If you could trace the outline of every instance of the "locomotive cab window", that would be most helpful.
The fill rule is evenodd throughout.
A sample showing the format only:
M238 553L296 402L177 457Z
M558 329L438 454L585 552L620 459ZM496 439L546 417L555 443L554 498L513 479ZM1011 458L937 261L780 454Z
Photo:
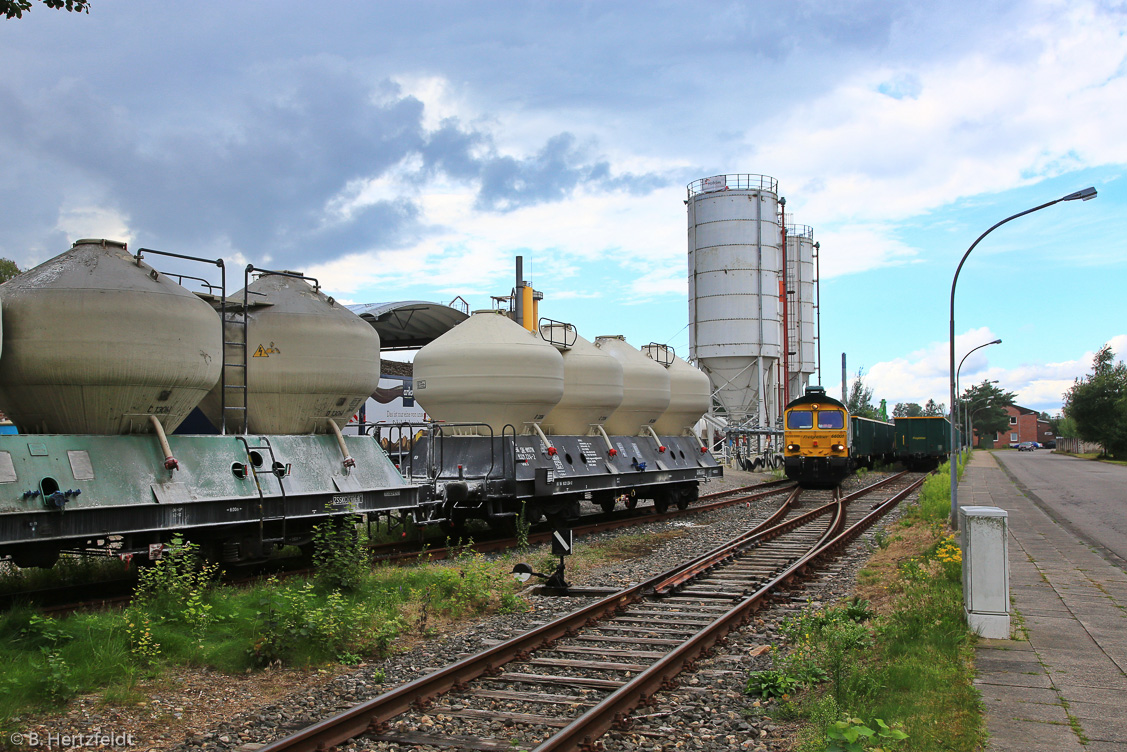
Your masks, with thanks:
M787 420L787 427L790 429L811 429L813 426L813 413L809 410L792 410L788 413Z
M818 429L842 429L844 426L844 414L840 411L834 410L832 411L819 411L818 416Z

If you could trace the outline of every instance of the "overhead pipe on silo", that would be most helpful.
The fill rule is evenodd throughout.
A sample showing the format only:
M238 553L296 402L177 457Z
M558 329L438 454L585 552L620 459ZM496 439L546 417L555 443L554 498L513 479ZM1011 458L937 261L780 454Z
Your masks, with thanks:
M820 314L820 242L816 242L813 247L814 248L815 270L816 311L816 335L817 343L816 348L818 384L823 384L821 369L822 362L821 355Z
M756 424L762 422L771 423L771 416L767 414L766 406L762 403L766 400L765 382L763 383L763 228L763 193L755 193L755 264L757 271L762 272L755 275L755 298L758 308L758 325L760 325L760 338L758 342L761 350L755 358L755 368L758 373L758 390L758 403L755 407L756 414L755 419Z
M789 365L789 349L790 345L789 328L789 314L787 280L788 276L787 232L785 218L785 209L786 201L785 197L780 197L779 202L780 207L781 253L781 267L780 292L782 315L782 361L779 389L779 402L780 410L790 402L789 387L790 372Z
M516 322L524 327L524 307L523 290L524 286L523 273L523 257L518 255L516 258L516 275L514 293L514 309Z

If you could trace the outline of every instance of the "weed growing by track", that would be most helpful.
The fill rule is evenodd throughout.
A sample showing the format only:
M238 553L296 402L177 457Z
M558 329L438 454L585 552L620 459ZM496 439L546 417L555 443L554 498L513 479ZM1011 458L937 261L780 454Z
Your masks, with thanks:
M216 567L201 564L194 545L178 540L161 561L142 570L133 603L123 611L82 613L59 619L43 616L28 608L0 613L0 730L16 730L12 717L57 707L74 696L100 690L108 700L142 701L133 689L141 679L159 677L179 666L204 666L235 674L269 665L312 666L335 662L350 664L381 658L414 642L436 636L450 623L498 611L515 612L529 609L510 573L512 560L490 560L466 546L453 560L410 567L371 566L365 562L354 523L319 530L314 557L323 566L311 579L265 579L248 588L216 585Z
M787 651L776 653L774 670L751 675L747 692L766 697L777 697L781 713L808 723L801 733L797 749L807 752L818 750L908 749L926 751L980 749L984 739L980 700L972 682L974 636L966 627L962 610L961 559L957 543L945 527L949 506L949 473L944 466L924 484L917 503L906 508L895 528L883 536L858 576L860 598L829 608L806 610L786 621L781 629L787 640Z

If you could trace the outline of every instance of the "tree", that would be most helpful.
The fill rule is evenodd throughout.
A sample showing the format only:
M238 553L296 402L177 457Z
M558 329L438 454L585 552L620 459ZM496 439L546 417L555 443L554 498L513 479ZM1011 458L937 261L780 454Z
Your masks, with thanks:
M918 403L910 402L908 403L898 403L894 406L893 413L893 417L919 417L924 415L923 409Z
M6 258L0 258L0 283L2 283L21 273L21 271L16 263Z
M31 10L32 4L31 0L0 0L0 11L7 19L16 18L22 18L23 13ZM40 0L46 7L54 9L64 9L71 12L84 12L89 13L90 0Z
M1065 395L1064 414L1073 421L1079 438L1101 444L1105 452L1117 458L1127 458L1127 365L1121 362L1116 363L1114 353L1106 344L1093 358L1093 372L1082 379L1077 379Z
M1013 405L1016 395L1002 390L988 380L965 390L960 398L962 414L968 416L972 431L976 429L980 437L989 436L1007 430L1009 426L1009 417L1004 408Z
M944 403L936 403L933 399L929 399L923 409L923 416L943 416L947 414L946 407Z
M1051 422L1051 427L1055 437L1079 438L1075 421L1066 415L1057 415Z
M1038 419L1049 423L1049 429L1053 436L1063 436L1072 435L1063 433L1063 425L1066 421L1062 414L1054 415L1050 415L1047 411L1042 411Z
M848 412L852 415L874 419L879 419L880 415L879 410L873 406L872 401L873 396L872 389L865 386L863 380L863 369L859 369L849 390L849 394L846 404Z

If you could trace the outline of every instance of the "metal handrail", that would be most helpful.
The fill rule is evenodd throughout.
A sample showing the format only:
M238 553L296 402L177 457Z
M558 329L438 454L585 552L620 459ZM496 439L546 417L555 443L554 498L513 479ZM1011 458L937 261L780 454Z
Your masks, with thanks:
M661 365L668 367L673 363L676 358L675 349L667 344L652 342L640 348L653 360Z
M778 181L774 178L766 175L750 174L725 174L696 180L687 185L687 194L689 199L696 195L728 190L764 190L777 193ZM712 187L717 186L722 178L724 184L720 187Z
M570 323L556 320L545 317L540 317L538 324L538 331L542 339L559 348L567 349L571 347L576 343L578 336L576 328ZM563 328L563 340L556 340L554 334L556 327ZM545 336L545 324L548 328L548 334ZM568 335L571 334L570 341Z

